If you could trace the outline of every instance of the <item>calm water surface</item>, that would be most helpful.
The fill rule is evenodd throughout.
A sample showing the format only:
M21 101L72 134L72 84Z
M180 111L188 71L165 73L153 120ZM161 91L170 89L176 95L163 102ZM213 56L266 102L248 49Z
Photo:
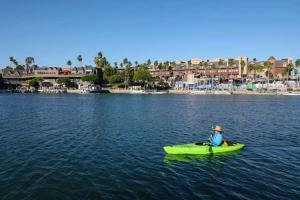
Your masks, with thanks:
M300 199L300 97L284 96L196 96L174 95L116 95L110 94L84 95L0 94L0 199L146 199ZM245 149L234 154L215 156L166 156L162 149L165 145L195 142L206 139L210 127L213 122L222 123L226 138L246 144Z

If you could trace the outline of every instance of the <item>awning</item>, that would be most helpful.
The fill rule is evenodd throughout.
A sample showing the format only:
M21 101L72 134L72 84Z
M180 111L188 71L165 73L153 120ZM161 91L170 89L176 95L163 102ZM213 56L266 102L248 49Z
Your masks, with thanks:
M69 69L62 69L62 72L67 73L71 73L71 70Z

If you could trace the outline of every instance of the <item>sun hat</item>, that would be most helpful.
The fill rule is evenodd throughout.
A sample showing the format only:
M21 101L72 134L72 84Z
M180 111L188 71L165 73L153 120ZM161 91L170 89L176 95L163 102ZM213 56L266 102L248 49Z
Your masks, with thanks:
M216 125L213 129L213 131L223 132L222 131L222 127L220 125Z

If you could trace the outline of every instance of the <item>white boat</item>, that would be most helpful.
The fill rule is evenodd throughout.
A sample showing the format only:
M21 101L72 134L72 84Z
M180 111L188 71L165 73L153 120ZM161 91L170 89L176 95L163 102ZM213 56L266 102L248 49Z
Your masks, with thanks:
M207 91L203 90L194 90L190 92L190 94L195 95L203 95L208 94Z
M300 94L300 93L282 93L282 95L291 96L299 96Z
M219 91L217 90L213 92L213 94L218 95L231 95L231 92L227 91Z
M165 94L168 92L164 91L147 91L148 94Z
M133 94L149 94L145 91L143 90L132 90L128 93Z
M166 94L167 92L166 91L162 91L150 90L132 90L131 89L130 94Z

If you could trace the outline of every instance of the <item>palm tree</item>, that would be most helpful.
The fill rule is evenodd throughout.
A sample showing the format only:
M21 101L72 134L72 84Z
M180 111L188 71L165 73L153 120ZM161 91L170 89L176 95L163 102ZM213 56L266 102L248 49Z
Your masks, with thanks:
M272 63L269 61L265 61L263 64L264 68L267 70L268 76L268 87L269 85L269 76L270 78L269 74L270 76L270 71L272 68Z
M34 58L32 57L26 57L25 61L27 73L28 73L28 71L30 67L34 62Z
M233 59L228 59L228 63L229 67L231 67L235 64L235 60Z
M256 80L256 68L255 64L251 63L250 65L249 63L248 69L250 72L250 74L253 70L254 72L254 80Z
M198 66L200 70L201 68L202 70L203 65L203 61L199 62Z
M106 62L107 62L105 57L103 57L103 55L101 51L97 53L99 54L94 58L94 62L96 66L96 70L97 80L98 78L97 82L101 85L103 80L103 70L105 63Z
M219 66L223 66L224 64L224 62L221 58L218 63Z
M68 60L66 64L69 66L70 70L71 70L72 63L71 60Z
M30 65L34 63L34 58L32 57L26 57L25 62L27 65Z
M103 57L103 53L101 52L102 51L98 52L98 58L102 58Z
M118 67L118 63L116 62L114 62L114 67L117 68Z
M166 68L167 69L169 67L170 63L171 62L167 61L165 62Z
M151 65L151 60L149 59L148 58L147 63L148 66Z
M96 66L96 68L100 68L101 67L100 60L98 56L97 55L94 59L94 62Z
M158 61L156 60L155 59L154 64L155 68L159 67L158 66Z
M128 84L129 86L130 77L132 70L131 66L131 62L129 61L127 66L126 67L124 71L124 76L125 76L124 80L125 84L124 82L125 86L125 89L127 89Z
M164 64L160 63L158 65L159 73L159 77L161 81L162 78L162 74L161 70L163 69L163 65Z
M260 64L256 64L255 67L256 65L256 71L260 73L261 72L263 71L264 67L264 66Z
M123 64L126 65L127 65L129 61L128 62L128 58L124 58L123 60Z
M246 64L244 60L241 60L241 64L240 62L241 66L241 73L242 83L243 85L243 81L244 77L243 76L244 68Z
M191 65L191 60L189 60L188 63L188 69L190 69Z
M297 59L295 62L295 66L297 67L296 71L297 77L297 86L298 88L299 76L299 71L300 63L300 59Z
M205 72L205 77L206 75L206 71L208 67L208 62L204 62L203 64Z
M10 67L12 67L13 61L15 60L14 57L11 56L9 59L10 63Z
M231 69L231 77L232 75L232 68L235 63L235 60L233 59L228 59L228 64Z
M82 62L83 58L82 60L82 55L78 55L77 58L77 59L79 63L79 67L82 67Z
M289 63L285 69L284 70L284 74L287 75L287 83L289 79L289 74L294 68L293 64Z
M15 58L13 61L13 63L15 66L16 68L18 66L18 62Z

